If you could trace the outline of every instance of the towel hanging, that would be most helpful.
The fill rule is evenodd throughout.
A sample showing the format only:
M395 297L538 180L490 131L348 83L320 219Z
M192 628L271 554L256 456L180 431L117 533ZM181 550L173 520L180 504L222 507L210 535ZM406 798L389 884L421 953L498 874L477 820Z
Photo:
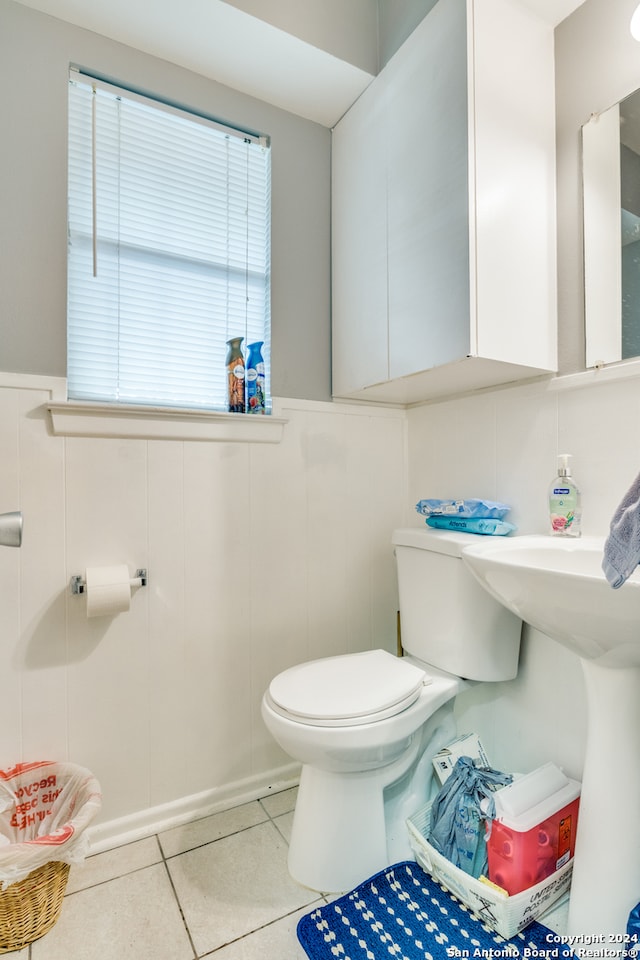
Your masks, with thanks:
M602 568L609 583L615 589L621 587L640 563L640 473L625 495L615 512L611 521L609 536L605 542Z

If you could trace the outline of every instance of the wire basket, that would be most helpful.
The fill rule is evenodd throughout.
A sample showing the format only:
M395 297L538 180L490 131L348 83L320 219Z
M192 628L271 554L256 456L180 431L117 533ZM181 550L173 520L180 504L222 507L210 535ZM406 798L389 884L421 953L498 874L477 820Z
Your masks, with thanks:
M53 927L59 916L68 879L70 867L66 862L51 861L34 870L22 880L8 886L4 891L0 891L0 955L21 949L41 937Z

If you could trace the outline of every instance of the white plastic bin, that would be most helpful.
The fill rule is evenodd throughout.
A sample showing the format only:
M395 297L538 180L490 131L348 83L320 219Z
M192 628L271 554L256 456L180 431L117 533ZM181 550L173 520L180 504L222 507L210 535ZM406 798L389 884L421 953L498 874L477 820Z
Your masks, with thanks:
M426 871L466 905L489 927L507 939L512 937L544 912L569 889L573 865L572 860L541 882L517 895L510 896L496 887L474 878L458 868L434 849L429 842L431 801L407 820L411 846L417 861Z

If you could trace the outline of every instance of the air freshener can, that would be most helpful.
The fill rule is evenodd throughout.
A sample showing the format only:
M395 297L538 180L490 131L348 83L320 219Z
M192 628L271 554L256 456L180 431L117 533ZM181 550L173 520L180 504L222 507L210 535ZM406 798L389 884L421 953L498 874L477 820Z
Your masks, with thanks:
M248 345L248 350L246 370L246 412L250 414L265 414L265 370L264 361L261 350L264 342L260 341Z
M226 359L227 377L227 399L229 412L244 413L245 409L245 363L241 348L243 337L235 337L226 342L229 348Z

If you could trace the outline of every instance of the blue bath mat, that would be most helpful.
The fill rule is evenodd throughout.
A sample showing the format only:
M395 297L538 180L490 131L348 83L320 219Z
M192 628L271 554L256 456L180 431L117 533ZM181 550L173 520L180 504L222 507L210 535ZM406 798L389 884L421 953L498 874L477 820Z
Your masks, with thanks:
M302 917L297 927L298 938L310 960L446 960L464 960L478 958L499 958L503 960L518 960L526 958L571 958L574 954L546 927L535 921L509 941L488 928L450 893L446 891L412 860L389 867L344 896Z

